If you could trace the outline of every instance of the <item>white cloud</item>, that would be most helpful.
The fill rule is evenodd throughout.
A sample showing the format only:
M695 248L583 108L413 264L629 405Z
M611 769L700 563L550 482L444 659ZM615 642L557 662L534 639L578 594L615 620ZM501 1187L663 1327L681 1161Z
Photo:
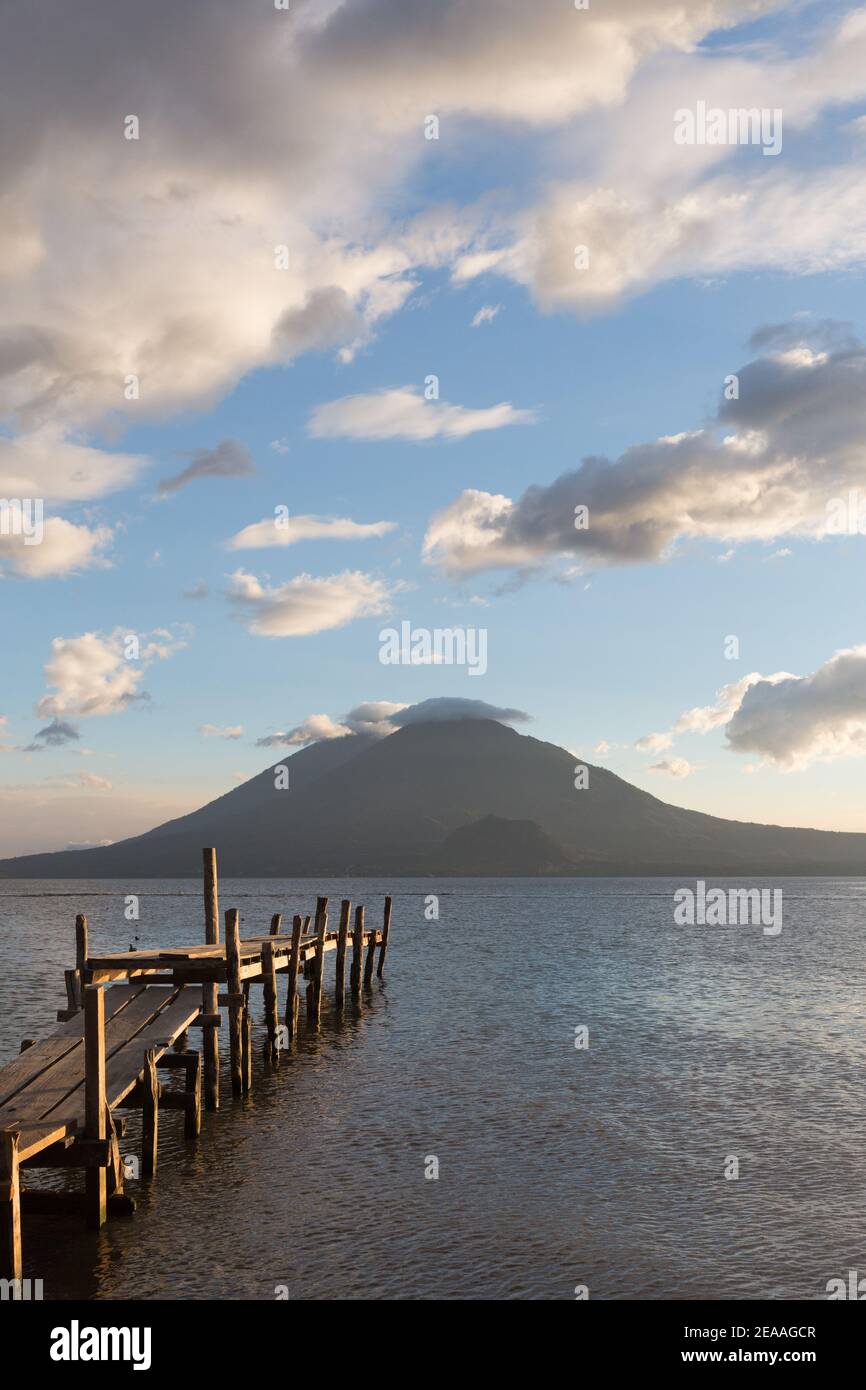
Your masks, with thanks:
M656 732L641 737L636 740L635 746L639 751L653 753L662 751L670 747L673 740L673 734L669 732Z
M394 588L383 581L358 571L348 571L322 578L301 574L275 588L262 584L257 577L240 569L231 574L228 596L242 611L249 630L256 635L272 637L304 636L341 627L358 618L379 615L387 611Z
M105 551L111 544L113 533L110 527L78 525L55 515L44 520L42 541L37 544L27 544L23 536L15 535L0 536L0 573L10 573L20 577L34 579L55 578L106 565Z
M274 517L266 518L259 522L249 525L229 539L227 546L232 550L264 548L291 545L301 541L314 539L357 540L380 537L396 529L397 523L386 521L371 523L360 523L344 518L328 518L309 515L289 516L284 520Z
M514 424L533 423L533 411L515 408L508 401L486 408L474 409L426 399L418 388L406 386L371 393L349 396L319 405L312 412L307 430L315 438L347 437L362 440L400 439L422 441L438 437L461 438L478 432L498 429Z
M767 760L787 770L802 769L814 762L866 755L866 645L840 650L814 672L802 678L794 675L759 677L750 683L727 723L726 736L733 751L758 753Z
M476 328L486 323L492 322L501 311L503 306L500 303L494 306L488 305L482 306L472 318L470 326Z
M74 638L56 637L52 643L52 655L45 667L45 682L55 690L39 699L36 709L40 718L60 718L64 716L92 717L119 713L135 702L148 698L141 686L145 673L154 660L166 658L185 645L161 629L140 639L138 659L126 659L127 631L118 629L107 635L90 632Z
M218 726L210 723L206 723L199 726L199 732L206 737L217 737L229 740L237 740L243 735L244 729L242 725L232 726Z
M685 778L697 770L694 764L690 764L686 759L679 757L670 757L650 766L649 771L667 775L679 779Z

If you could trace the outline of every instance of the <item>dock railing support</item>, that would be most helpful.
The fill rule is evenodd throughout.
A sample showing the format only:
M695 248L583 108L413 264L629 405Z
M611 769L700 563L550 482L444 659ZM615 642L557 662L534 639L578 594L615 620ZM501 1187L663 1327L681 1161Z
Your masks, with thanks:
M344 1009L345 987L345 965L351 909L351 900L342 900L336 953L335 976L335 1006L338 1011Z
M18 1150L19 1144L19 1132L7 1129L0 1132L0 1278L21 1281L23 1272L21 1230L21 1199Z
M353 999L359 999L361 991L364 921L364 905L358 905L355 910L355 916L353 938L353 951L350 978L351 992Z
M232 1089L234 1095L239 1096L243 1090L243 1017L245 1009L240 976L239 915L237 909L228 909L225 914L227 982L229 999L230 1058Z
M328 897L319 897L317 901L316 920L316 927L317 933L315 963L313 978L314 996L314 1003L313 1024L318 1030L321 1020L321 1010L324 980L324 951L328 922Z
M205 923L205 940L207 944L219 944L219 911L216 849L203 848L203 875ZM206 1110L216 1110L219 1105L219 1035L216 1026L205 1026L202 1035L202 1045L204 1069L204 1099ZM218 985L208 983L203 986L203 1014L213 1016L218 1013Z
M273 943L269 940L262 945L262 972L267 1038L265 1049L265 1060L275 1065L279 1059L277 989L276 974Z
M297 1031L299 1004L297 985L299 969L300 943L302 928L302 917L297 913L293 918L291 949L287 979L287 987L285 1017L285 1022L289 1043L295 1038Z
M85 1022L85 1139L104 1143L107 1138L107 1122L105 1088L105 1049L104 992L99 986L89 985L84 990ZM97 1230L105 1223L107 1214L107 1168L101 1164L85 1169L85 1201L87 1226Z
M392 900L391 896L386 896L385 901L382 936L377 969L377 975L380 979L383 975L384 964L387 952L391 923L392 913Z

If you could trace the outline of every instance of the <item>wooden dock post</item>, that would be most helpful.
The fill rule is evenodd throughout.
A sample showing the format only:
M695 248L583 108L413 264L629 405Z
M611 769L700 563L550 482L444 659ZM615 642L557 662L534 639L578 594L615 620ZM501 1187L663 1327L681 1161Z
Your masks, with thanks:
M267 1039L265 1047L265 1060L276 1064L279 1057L277 991L276 971L273 945L269 940L262 945L262 971L265 1012L265 1020L267 1028Z
M225 914L227 983L229 1003L230 1062L233 1095L240 1096L243 1090L243 1069L242 1042L244 1006L240 974L239 915L237 909L228 909Z
M277 913L272 916L270 927L270 935L277 935L280 933L283 913Z
M103 1143L107 1138L105 1054L104 993L100 986L89 985L84 990L85 1016L84 1034L85 1056L85 1136L87 1140ZM107 1169L101 1165L86 1168L85 1184L86 1188L85 1202L87 1226L97 1230L105 1223L107 1215Z
M214 946L219 943L219 911L216 849L204 847L203 852L203 876L205 923L205 942ZM202 1044L204 1067L204 1097L206 1110L216 1110L219 1106L219 1035L216 1027L210 1026L203 1029ZM218 1013L218 987L215 983L203 985L203 1014L213 1016Z
M242 1090L245 1095L252 1089L252 1050L251 1012L248 1002L245 1002L242 1015Z
M158 1139L159 1083L157 1078L155 1049L150 1048L145 1051L144 1058L142 1101L142 1145L141 1174L143 1178L154 1178L157 1166Z
M23 1272L21 1230L21 1198L18 1151L19 1147L19 1132L7 1129L0 1132L0 1278L21 1281Z
M297 987L299 968L300 944L302 925L302 918L298 913L293 919L291 950L288 973L285 1015L285 1024L290 1042L295 1038L297 1029L299 1003Z
M341 913L338 934L335 969L335 1006L337 1010L342 1010L344 1006L345 990L345 965L351 909L351 900L341 900Z
M383 975L383 971L387 950L391 925L392 911L392 900L391 896L386 896L384 909L383 928L377 970L377 975L380 979Z
M312 982L314 991L313 1002L313 1023L315 1028L319 1029L321 1018L321 1009L324 979L324 951L328 920L328 897L319 897L317 901L316 920L317 933L315 963Z
M364 972L364 984L366 988L371 987L375 959L375 955L377 940L377 932L375 928L371 928L368 935L367 951Z
M355 999L360 998L361 990L364 921L364 905L358 905L355 910L355 917L353 937L353 951L350 978L351 996Z

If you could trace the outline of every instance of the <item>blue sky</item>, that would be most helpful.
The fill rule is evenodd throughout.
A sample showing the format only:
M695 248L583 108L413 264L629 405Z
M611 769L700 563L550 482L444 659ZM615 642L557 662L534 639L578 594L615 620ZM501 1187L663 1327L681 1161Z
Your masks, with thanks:
M505 4L492 31L460 33L461 8L447 4L432 46L419 7L380 3L297 9L275 52L261 12L201 5L202 52L185 48L170 16L123 16L106 82L92 98L61 96L28 163L11 156L4 346L15 360L4 381L0 480L9 498L25 479L72 532L44 536L39 574L14 537L0 540L7 660L0 683L2 854L121 838L200 804L274 760L256 741L282 732L288 752L300 745L309 716L326 715L339 727L359 704L460 696L528 711L525 731L560 744L675 803L741 819L866 830L859 787L866 733L866 649L861 648L863 536L826 535L826 504L866 476L862 398L864 303L866 196L857 192L866 108L866 22L855 6L707 5L724 33L658 5L655 22L628 2L606 7L619 37L574 29L602 18ZM230 598L238 569L272 590L303 576L361 575L375 609L297 636L297 589L279 599L278 637L254 631L259 604ZM725 106L766 105L786 112L783 154L767 159L757 147L676 151L669 131L683 92ZM406 619L416 628L485 627L489 669L479 678L460 666L382 666L379 632ZM389 416L390 438L363 438L344 400L363 396L389 414L398 387L419 393L414 425L450 404L468 413L503 406L500 427L419 439ZM228 540L284 505L291 516L394 523L385 534L231 551ZM587 546L573 549L568 517L542 527L523 496L572 474L566 496L584 500L581 460L596 455L615 462L591 500ZM729 455L645 445L690 431L718 441L731 430L759 459L746 484L723 473ZM510 501L486 559L467 540L461 499L469 489ZM249 461L234 477L212 470L166 494L157 486L224 442ZM86 89L98 47L62 34L44 40L46 66L66 60ZM726 377L754 365L756 382L733 425L714 421ZM634 488L657 466L662 480L638 517L629 513L620 456L635 445ZM151 645L129 689L110 687L122 633ZM316 408L333 402L342 433L321 439L310 430ZM205 55L225 45L227 94L207 82ZM31 129L30 93L12 81L10 115ZM583 238L593 259L583 282L564 250ZM704 733L674 726L694 709L717 710ZM451 539L422 550L435 516L447 512ZM117 124L140 105L141 138L123 142ZM73 665L106 657L107 690ZM73 730L36 751L33 736L55 721ZM123 401L123 376L139 368L141 400ZM751 338L765 324L789 325L784 343ZM98 33L108 35L112 10L88 2ZM633 522L651 539L641 559L628 535ZM439 111L439 140L424 141L423 118ZM717 706L717 692L752 675L755 680ZM273 268L273 247L289 246L289 271ZM439 377L439 401L420 397L429 374ZM739 659L725 659L727 636L739 638ZM368 82L371 43L382 81ZM51 676L59 639L68 660Z

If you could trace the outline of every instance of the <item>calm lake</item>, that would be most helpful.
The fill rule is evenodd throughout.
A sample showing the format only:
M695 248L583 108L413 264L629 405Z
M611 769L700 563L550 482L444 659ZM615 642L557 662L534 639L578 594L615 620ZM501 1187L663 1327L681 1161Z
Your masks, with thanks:
M153 1184L128 1183L140 1211L89 1234L79 1218L24 1218L25 1276L44 1279L45 1298L273 1299L280 1284L292 1299L356 1298L571 1299L578 1284L601 1299L823 1298L828 1280L866 1265L866 880L754 880L783 892L783 930L771 937L758 926L675 926L672 895L684 880L230 881L220 883L221 908L239 907L242 936L265 933L272 912L313 912L316 892L329 893L333 927L343 896L366 904L368 925L380 925L384 893L394 894L394 917L385 979L340 1021L332 1013L333 954L328 955L322 1034L307 1036L302 1008L299 1044L276 1071L264 1072L261 990L253 989L255 1073L252 1097L234 1102L227 1078L227 1029L221 1030L222 1109L204 1116L200 1142L185 1144L179 1112L162 1112L158 1176ZM64 1000L63 968L74 963L74 913L88 914L92 952L203 940L201 892L195 880L0 883L0 1063L17 1054L21 1039L49 1031ZM140 921L124 921L124 896L140 894ZM122 1152L136 1152L138 1116L131 1116ZM424 918L429 893L438 895L438 921ZM574 1046L580 1027L589 1028L588 1049ZM739 1178L725 1179L731 1155L739 1160Z

